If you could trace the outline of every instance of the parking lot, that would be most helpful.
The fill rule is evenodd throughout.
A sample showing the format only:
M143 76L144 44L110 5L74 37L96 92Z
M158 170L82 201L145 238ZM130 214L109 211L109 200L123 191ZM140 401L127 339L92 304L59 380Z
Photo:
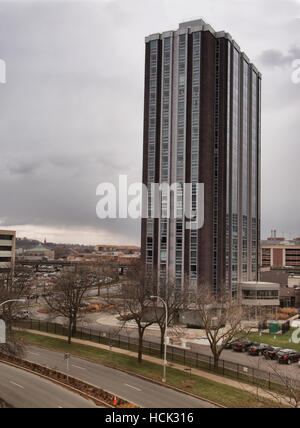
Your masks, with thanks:
M300 383L300 367L297 363L289 365L281 364L275 361L266 360L264 356L251 356L247 353L242 353L231 350L224 350L221 356L221 359L227 362L242 366L241 367L241 371L243 371L243 367L248 368L258 369L267 373L271 373L273 375L278 374L279 376L288 377L296 380ZM189 344L189 346L193 352L197 352L212 357L212 354L208 346L193 344ZM293 348L292 343L289 348Z

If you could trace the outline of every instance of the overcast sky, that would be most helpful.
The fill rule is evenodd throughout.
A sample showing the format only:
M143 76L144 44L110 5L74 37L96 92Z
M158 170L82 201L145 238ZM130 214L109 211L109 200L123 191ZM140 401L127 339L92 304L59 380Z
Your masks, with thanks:
M225 30L230 33L263 74L262 187L262 229L264 238L273 228L287 237L300 236L300 140L300 86L291 82L292 61L300 57L300 0L107 0L72 2L23 1L5 2L0 1L0 57L7 62L7 84L0 87L0 228L15 227L19 235L63 242L140 244L140 222L132 220L99 221L96 216L96 186L102 182L117 182L119 174L128 174L130 182L141 180L142 145L144 57L144 37L149 34L177 28L182 21L201 17L218 31Z

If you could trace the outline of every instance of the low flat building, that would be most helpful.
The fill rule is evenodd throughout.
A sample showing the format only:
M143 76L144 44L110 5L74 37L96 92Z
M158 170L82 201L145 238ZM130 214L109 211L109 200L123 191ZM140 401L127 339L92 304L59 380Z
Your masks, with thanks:
M16 231L0 230L0 272L5 272L9 271L13 272L15 261L15 253L16 235Z
M36 247L31 249L29 249L24 251L23 256L24 259L29 261L50 260L54 260L55 256L55 252L41 244Z
M295 308L296 304L296 289L287 287L281 287L280 290L280 304L281 308Z
M299 288L300 286L300 275L290 274L288 277L288 287L291 288Z
M258 320L263 318L272 319L276 317L278 310L280 306L280 285L276 283L258 282L244 282L240 284L240 303L245 310L245 313L248 319L254 320Z
M266 270L261 270L260 275L260 280L263 282L279 283L281 287L288 287L289 277L289 273L287 270L280 268L269 268Z
M281 237L276 237L276 234L261 243L261 265L262 269L267 268L279 268L283 269L288 268L296 268L300 269L300 237L293 240L287 240Z
M114 255L123 254L129 254L127 255L134 254L139 254L139 256L141 252L141 248L137 246L133 246L103 245L98 245L94 247L94 251L97 253L104 254L109 254L109 253Z

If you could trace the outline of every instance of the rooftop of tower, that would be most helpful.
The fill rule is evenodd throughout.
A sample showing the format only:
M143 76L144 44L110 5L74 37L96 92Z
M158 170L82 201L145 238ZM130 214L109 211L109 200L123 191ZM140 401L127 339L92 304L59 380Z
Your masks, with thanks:
M150 35L146 39L146 43L152 40L156 40L162 38L169 37L173 34L181 34L187 31L187 30L191 33L197 31L208 31L212 34L217 38L225 38L232 42L233 46L241 53L246 60L252 67L255 72L261 77L263 77L259 71L256 67L250 60L246 54L242 51L240 47L235 41L230 34L224 31L218 31L220 32L215 31L213 27L205 22L201 17L200 19L196 19L180 23L177 31L168 31L161 33L157 33Z

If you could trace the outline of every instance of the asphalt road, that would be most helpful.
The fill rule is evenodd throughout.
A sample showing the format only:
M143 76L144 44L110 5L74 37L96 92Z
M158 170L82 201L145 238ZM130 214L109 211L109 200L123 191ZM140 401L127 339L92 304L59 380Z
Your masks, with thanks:
M96 408L97 406L93 403L70 391L38 376L22 370L0 363L0 397L15 408Z
M187 395L141 379L114 369L110 368L78 358L71 357L70 368L70 375L92 384L132 402L143 408L213 408L216 407L202 400L191 397ZM66 373L67 369L63 354L31 346L27 347L26 358L28 360Z

